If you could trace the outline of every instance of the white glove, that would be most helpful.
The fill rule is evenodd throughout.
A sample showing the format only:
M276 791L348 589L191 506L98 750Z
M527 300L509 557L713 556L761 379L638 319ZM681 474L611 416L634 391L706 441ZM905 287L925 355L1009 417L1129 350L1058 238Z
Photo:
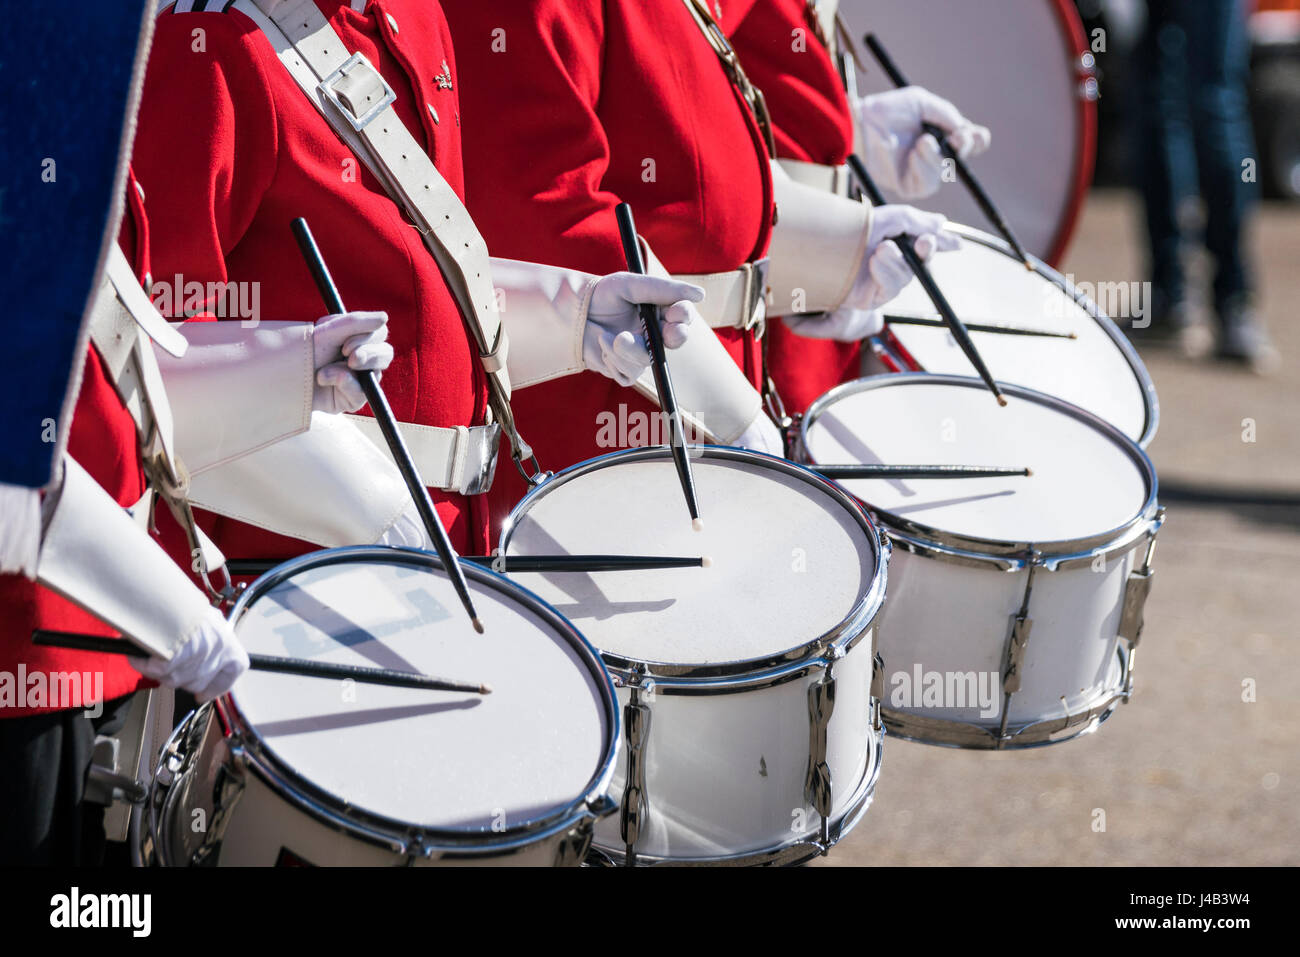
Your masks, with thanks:
M323 317L314 325L312 336L316 387L313 393L313 410L330 413L353 412L361 408L366 400L353 371L370 370L379 373L388 367L394 356L393 348L387 341L387 315L383 312L350 312Z
M883 329L884 323L883 315L880 310L862 310L847 308L841 308L830 313L786 316L781 318L791 332L807 338L848 342L856 342L876 335Z
M434 546L413 502L408 502L405 508L392 525L386 528L376 543L380 545L411 548L432 551Z
M666 349L680 348L687 341L689 325L700 317L692 304L703 300L704 292L700 287L675 280L624 272L607 275L598 280L592 292L583 333L583 361L586 368L613 379L623 386L631 386L652 362L642 333L638 305L643 303L663 306L661 326Z
M891 237L907 234L914 237L914 248L923 261L929 261L936 251L950 251L961 247L961 241L957 235L943 228L947 221L942 214L926 212L904 205L887 205L874 208L863 265L852 289L839 309L874 310L897 296L913 279L912 271Z
M953 104L921 87L911 86L856 99L853 111L861 127L867 169L878 184L904 199L918 199L934 194L941 186L944 157L934 136L923 132L922 123L931 123L945 131L949 143L961 158L966 159L988 150L991 140L990 131L967 120Z
M762 409L736 440L731 443L734 447L747 449L781 457L785 455L784 443L779 429Z
M158 658L131 658L131 664L142 674L166 686L183 688L194 694L199 703L207 702L227 692L249 667L249 658L228 622L214 607L208 616L169 660Z
M0 484L0 574L21 574L30 579L36 574L42 532L41 495L39 490L20 486Z

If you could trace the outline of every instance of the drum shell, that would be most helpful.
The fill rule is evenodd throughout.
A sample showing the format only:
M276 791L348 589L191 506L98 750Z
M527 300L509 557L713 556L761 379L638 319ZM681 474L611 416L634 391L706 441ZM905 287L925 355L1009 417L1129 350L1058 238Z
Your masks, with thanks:
M1003 683L1012 624L1023 602L1029 571L1023 567L1011 573L992 563L983 566L947 561L899 549L893 555L890 593L881 617L879 641L885 668L883 709L886 724L910 737L941 743L902 719L908 716L975 726L995 735L1002 721ZM1032 623L1021 669L1021 689L1011 696L1006 732L1077 714L1115 697L1123 689L1124 677L1117 663L1120 623L1126 584L1142 554L1141 541L1121 555L1104 556L1104 561L1035 570L1028 616ZM915 674L936 672L943 677L968 673L995 675L994 715L982 714L979 706L919 707Z
M810 762L809 688L825 676L825 658L760 678L717 684L657 684L647 704L651 715L645 744L648 815L636 843L637 861L787 863L820 854L821 817L813 810L806 788ZM827 825L834 840L849 830L869 804L880 768L882 733L873 718L873 629L832 665L836 700L827 727L825 759L832 779L832 811ZM597 822L595 846L617 860L625 855L618 813ZM623 748L616 766L612 793L621 795L626 788L627 754ZM632 693L625 687L618 690L620 701L626 705Z
M850 614L828 634L798 636L798 623L791 626L790 648L777 656L699 666L687 661L640 661L598 648L617 685L620 704L627 708L635 686L650 715L645 747L648 814L635 845L636 863L721 863L747 865L794 863L822 853L849 831L869 805L880 769L882 731L873 690L875 625L886 591L890 546L860 504L844 490L787 461L739 449L704 446L691 450L703 457L760 464L805 478L855 516L876 563L873 582ZM835 703L827 726L825 759L832 778L831 812L826 823L813 811L806 793L812 734L809 688L824 676L828 662L835 681ZM668 456L667 449L642 448L622 451L570 467L533 492L517 506L503 530L501 548L509 554L516 527L535 501L572 478L616 463ZM594 846L606 859L625 859L621 814L598 821ZM617 757L611 793L618 799L627 789L627 729ZM707 640L707 616L700 623L700 638Z
M162 866L274 866L289 861L296 866L460 866L483 865L536 866L575 866L581 863L592 838L591 817L586 815L527 842L492 842L490 834L481 845L413 853L377 834L370 840L328 822L322 808L313 809L291 798L292 792L252 767L241 747L225 733L213 703L192 714L177 731L173 741L188 740L182 749L184 764L170 784L160 790L156 781L153 799L155 813L154 850ZM210 851L206 845L208 828L218 828Z

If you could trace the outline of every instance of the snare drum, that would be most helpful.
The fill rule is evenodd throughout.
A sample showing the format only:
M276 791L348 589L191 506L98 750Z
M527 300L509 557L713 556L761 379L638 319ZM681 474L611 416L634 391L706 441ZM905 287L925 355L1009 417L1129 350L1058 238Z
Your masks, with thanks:
M1152 441L1158 424L1158 405L1154 383L1125 336L1093 303L1061 275L1039 263L1033 273L1011 254L1005 242L965 226L951 227L965 240L962 249L935 256L930 265L932 274L962 322L1005 325L1077 335L1077 339L1019 336L972 331L972 338L996 381L1015 383L1066 400L1111 423L1145 448ZM883 369L973 376L969 360L946 329L889 323L880 343L888 349L891 335L904 348L884 357ZM887 315L938 318L933 304L915 279L881 310Z
M173 734L157 771L150 805L154 846L162 864L275 865L580 864L587 854L594 820L616 808L608 794L619 733L619 718L611 680L594 651L566 620L528 591L490 571L468 564L463 568L486 634L475 634L437 557L411 550L361 546L317 552L286 562L251 584L231 613L237 635L250 652L394 669L491 685L488 695L401 688L253 671L245 674L229 694L198 710Z
M1029 467L1031 477L853 480L842 483L867 504L894 542L889 598L881 618L879 644L885 667L883 718L890 731L923 742L973 748L1010 748L1046 744L1094 730L1131 691L1134 648L1139 638L1156 534L1162 522L1155 470L1143 450L1111 425L1058 399L1011 385L1002 387L1010 405L1001 409L977 379L911 374L867 378L838 387L812 405L801 429L806 453L817 463L957 464Z
M588 635L615 676L626 734L614 778L622 812L599 823L594 842L607 860L629 863L789 864L823 853L854 825L870 802L879 771L881 728L874 692L873 629L885 590L888 548L859 504L837 487L784 460L736 449L694 446L691 451L704 528L693 531L668 449L626 450L573 466L532 491L514 510L502 533L506 554L626 554L708 556L712 567L611 573L519 576Z

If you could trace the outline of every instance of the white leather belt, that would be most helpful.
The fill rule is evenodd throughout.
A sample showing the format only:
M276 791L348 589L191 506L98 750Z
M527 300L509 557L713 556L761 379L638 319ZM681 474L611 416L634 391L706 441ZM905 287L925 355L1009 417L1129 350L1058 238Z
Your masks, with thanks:
M486 493L491 486L495 472L501 429L497 422L484 426L443 428L403 422L398 426L423 481L430 487L471 495ZM389 456L389 450L375 419L369 416L347 415L348 419L358 426L370 441Z
M705 299L698 307L700 313L711 328L735 328L747 331L755 329L762 335L766 314L768 260L764 258L743 265L739 269L721 273L701 274L675 274L674 278L700 286L705 290Z
M847 165L829 166L788 159L777 159L778 163L791 179L797 182L841 197L854 198L853 191L854 181L851 171Z

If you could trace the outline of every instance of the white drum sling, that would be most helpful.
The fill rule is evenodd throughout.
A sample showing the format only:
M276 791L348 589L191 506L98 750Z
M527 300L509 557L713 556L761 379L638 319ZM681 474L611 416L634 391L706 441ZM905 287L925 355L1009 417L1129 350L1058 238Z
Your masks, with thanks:
M878 479L845 481L845 486L867 504L896 546L890 572L890 595L881 618L879 644L885 668L884 720L890 731L924 742L972 748L1009 748L1046 744L1093 730L1131 692L1134 650L1140 635L1155 538L1163 518L1153 465L1139 447L1110 424L1057 399L1014 386L1002 386L1010 405L1000 409L978 379L910 374L872 377L837 387L812 405L803 423L803 444L812 462L1006 466L1032 469L1032 475L957 479Z
M281 565L251 585L231 612L237 635L250 652L387 668L491 685L487 695L390 687L254 671L244 675L230 693L196 712L178 728L161 757L150 802L154 851L166 865L277 865L578 864L586 857L594 820L617 806L607 795L620 728L613 687L597 655L567 621L533 595L497 574L467 563L463 569L487 633L475 635L436 556L411 550L363 546L312 553Z
M624 711L625 737L614 780L622 811L599 824L594 844L609 860L626 863L792 864L825 852L857 822L872 797L880 761L880 723L873 693L873 624L884 597L888 548L861 507L840 489L790 462L734 448L691 448L704 529L694 533L667 448L622 451L573 466L529 494L512 512L501 537L507 555L595 553L708 556L712 567L583 575L528 575L522 579L588 634L613 672Z

